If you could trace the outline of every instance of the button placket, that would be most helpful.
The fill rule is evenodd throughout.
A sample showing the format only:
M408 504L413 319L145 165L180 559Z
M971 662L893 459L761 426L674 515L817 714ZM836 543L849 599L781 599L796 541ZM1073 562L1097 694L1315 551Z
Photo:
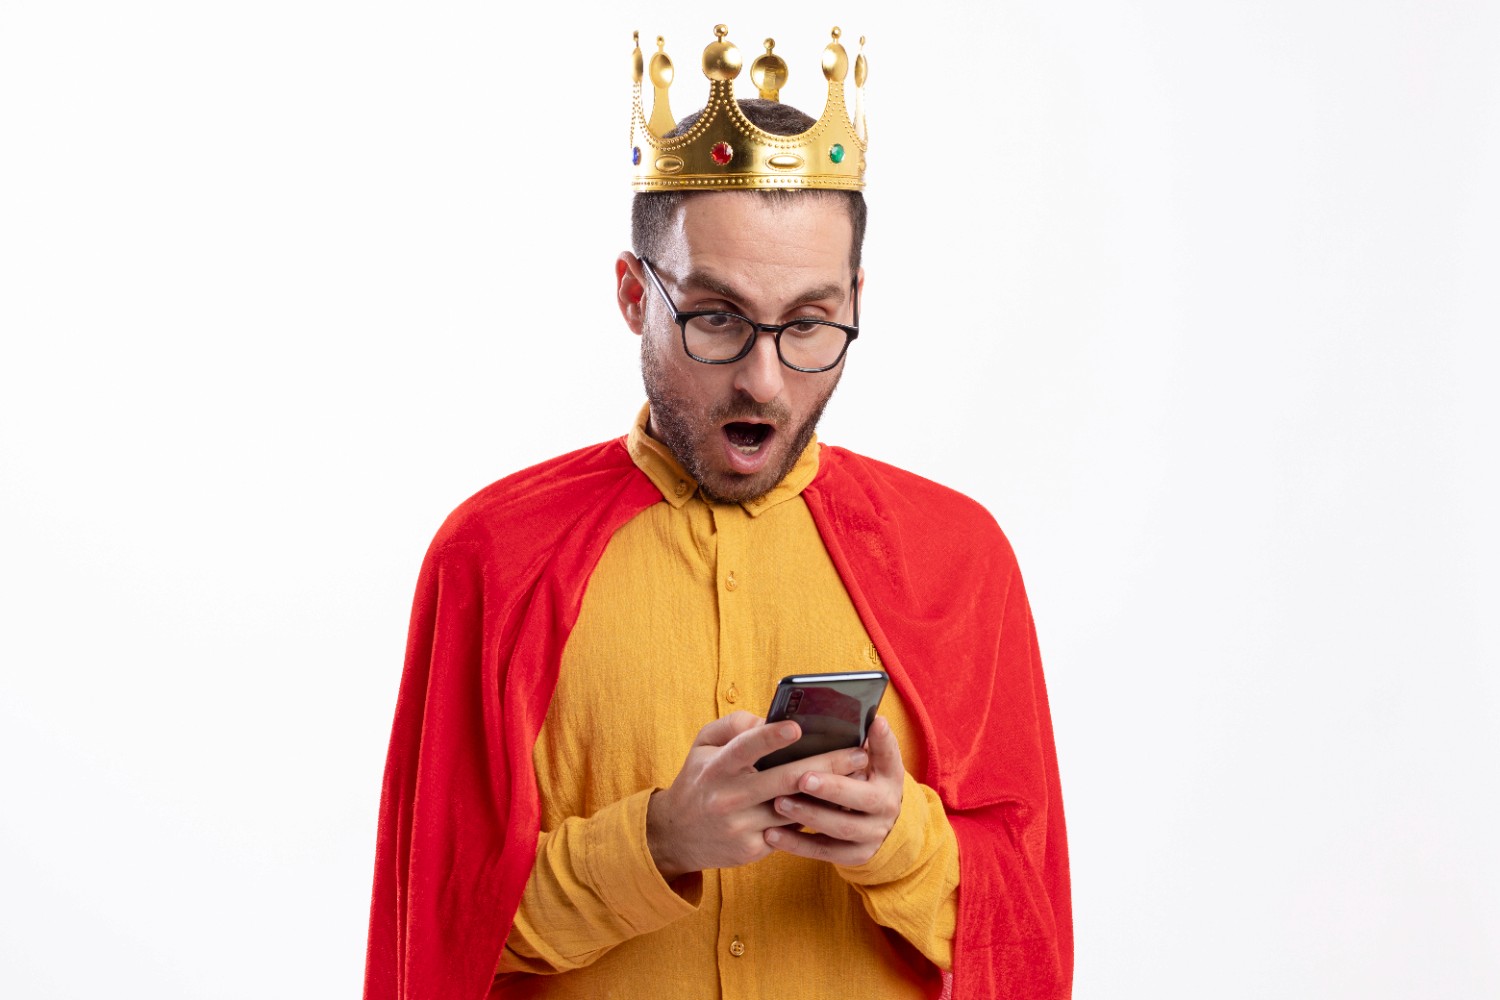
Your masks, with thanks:
M711 505L714 528L714 569L717 582L719 643L716 672L720 716L734 710L743 699L735 680L739 675L733 655L732 644L727 642L737 625L743 621L742 601L736 598L734 592L740 588L742 574L736 570L743 549L745 516L736 508Z

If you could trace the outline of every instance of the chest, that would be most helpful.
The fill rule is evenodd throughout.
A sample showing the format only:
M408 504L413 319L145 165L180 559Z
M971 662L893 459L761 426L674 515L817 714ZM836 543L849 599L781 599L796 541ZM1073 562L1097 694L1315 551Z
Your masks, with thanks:
M569 815L584 815L643 788L670 784L697 732L705 723L739 709L764 716L777 681L787 674L879 668L880 660L802 500L798 496L754 516L740 507L654 504L615 534L590 580L579 615L564 652L557 687L534 752L545 830ZM902 702L892 687L880 708L898 736L908 770L920 774L920 751Z

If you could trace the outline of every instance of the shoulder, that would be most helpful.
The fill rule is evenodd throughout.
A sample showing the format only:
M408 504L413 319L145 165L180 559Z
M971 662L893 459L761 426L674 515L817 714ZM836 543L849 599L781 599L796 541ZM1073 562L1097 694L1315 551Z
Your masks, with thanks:
M967 548L967 559L983 554L1014 565L1012 547L993 516L981 503L956 490L890 464L839 447L825 446L822 453L819 474L809 489L830 512L838 512L846 522L838 527L873 530L901 537L913 546L934 546L943 553Z
M504 552L513 559L543 552L569 531L587 512L611 505L622 494L647 496L640 489L651 485L632 462L621 439L614 439L553 458L512 474L485 487L463 502L447 517L434 538L429 555Z

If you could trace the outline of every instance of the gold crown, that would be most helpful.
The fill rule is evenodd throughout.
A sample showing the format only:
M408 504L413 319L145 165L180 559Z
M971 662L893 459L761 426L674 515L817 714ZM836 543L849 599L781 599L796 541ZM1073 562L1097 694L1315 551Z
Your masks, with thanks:
M634 81L631 138L634 190L638 192L715 189L808 188L862 190L867 146L863 102L867 65L862 51L854 62L856 99L854 119L850 119L843 90L850 63L836 26L822 56L822 70L828 82L828 94L821 118L805 132L782 136L763 131L745 117L734 97L733 83L743 66L740 50L726 39L728 29L722 24L714 28L716 40L703 50L703 72L710 82L709 98L700 118L680 136L666 137L676 126L667 95L675 73L660 36L649 64L649 77L655 96L648 120L642 102L642 81L647 72L636 31L633 58ZM751 63L750 76L761 98L776 101L788 75L786 62L774 53L774 39L765 39L765 52Z

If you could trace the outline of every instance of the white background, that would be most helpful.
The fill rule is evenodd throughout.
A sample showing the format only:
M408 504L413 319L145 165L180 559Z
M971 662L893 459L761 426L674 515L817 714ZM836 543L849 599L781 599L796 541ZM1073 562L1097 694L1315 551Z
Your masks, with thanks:
M415 571L433 530L459 500L509 470L623 432L641 399L635 349L611 304L611 261L626 240L630 30L666 34L678 67L677 114L702 103L697 55L719 19L748 54L770 33L793 70L784 98L816 113L824 99L816 60L831 23L869 36L870 220L864 328L822 436L963 489L995 511L1026 568L1049 674L1074 857L1078 997L1475 997L1500 995L1500 826L1495 339L1500 330L1500 7L1476 2L1205 2L678 6L671 10L575 3L509 12L498 3L9 3L0 12L0 858L0 987L7 997L342 997L359 993L380 779Z

